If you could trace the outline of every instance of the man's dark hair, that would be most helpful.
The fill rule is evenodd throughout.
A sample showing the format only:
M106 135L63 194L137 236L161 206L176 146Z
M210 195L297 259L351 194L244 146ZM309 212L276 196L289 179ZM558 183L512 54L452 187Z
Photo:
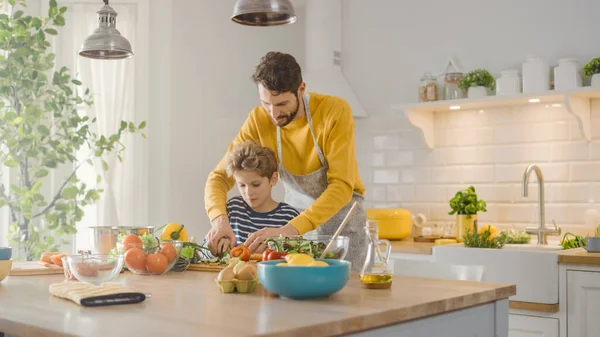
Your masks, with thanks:
M269 52L261 59L252 77L255 84L261 84L267 89L278 94L285 92L291 92L296 95L299 87L303 81L300 66L292 55L279 52Z

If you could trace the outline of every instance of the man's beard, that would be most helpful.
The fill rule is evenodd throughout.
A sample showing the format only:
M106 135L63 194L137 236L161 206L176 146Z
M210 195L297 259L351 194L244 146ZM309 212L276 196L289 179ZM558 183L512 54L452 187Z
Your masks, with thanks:
M281 116L276 120L272 118L273 123L279 127L284 127L293 121L295 117L296 117L299 110L300 105L299 104L300 100L296 94L297 105L295 111L292 112L287 115L283 115Z

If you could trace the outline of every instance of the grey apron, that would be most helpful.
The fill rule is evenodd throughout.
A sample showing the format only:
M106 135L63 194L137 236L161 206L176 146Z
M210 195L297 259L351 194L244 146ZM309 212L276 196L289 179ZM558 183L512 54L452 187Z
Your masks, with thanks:
M317 142L313 128L309 104L309 94L304 94L303 99L306 116L316 150L322 167L306 175L293 175L284 168L283 163L280 128L277 126L277 147L279 158L279 174L285 189L285 202L301 212L310 206L326 189L328 185L327 173L329 166L322 151ZM360 271L365 260L367 248L367 240L364 228L367 218L363 203L364 199L362 195L353 192L352 200L328 221L315 229L318 235L333 235L336 231L353 204L356 200L357 206L349 221L340 235L350 237L349 249L345 259L351 262L353 271Z

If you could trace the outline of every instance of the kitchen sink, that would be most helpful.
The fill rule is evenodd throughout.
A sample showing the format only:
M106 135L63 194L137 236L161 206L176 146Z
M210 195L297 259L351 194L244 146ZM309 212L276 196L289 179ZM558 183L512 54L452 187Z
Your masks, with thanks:
M505 244L503 248L501 249L514 250L523 250L546 251L558 251L563 250L563 247L558 244L549 244L545 245L531 244Z
M485 266L482 281L516 284L518 293L509 300L549 304L558 304L558 281L559 277L558 258L558 253L563 248L552 243L546 246L533 244L520 245L516 244L505 245L502 249L474 248L465 248L463 243L433 247L433 261L448 264L471 265Z

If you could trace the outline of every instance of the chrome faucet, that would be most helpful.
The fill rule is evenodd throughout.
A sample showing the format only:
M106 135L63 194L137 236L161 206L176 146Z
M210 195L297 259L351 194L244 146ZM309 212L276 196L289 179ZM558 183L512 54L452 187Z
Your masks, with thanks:
M538 199L538 227L529 227L525 228L526 233L531 234L536 234L538 237L538 244L547 245L546 235L561 235L561 228L557 228L556 224L553 219L554 228L550 228L546 227L545 222L544 190L544 181L542 173L538 166L532 164L527 167L523 175L522 188L522 193L523 197L528 197L528 185L531 172L534 171L538 181L538 190L539 194Z

